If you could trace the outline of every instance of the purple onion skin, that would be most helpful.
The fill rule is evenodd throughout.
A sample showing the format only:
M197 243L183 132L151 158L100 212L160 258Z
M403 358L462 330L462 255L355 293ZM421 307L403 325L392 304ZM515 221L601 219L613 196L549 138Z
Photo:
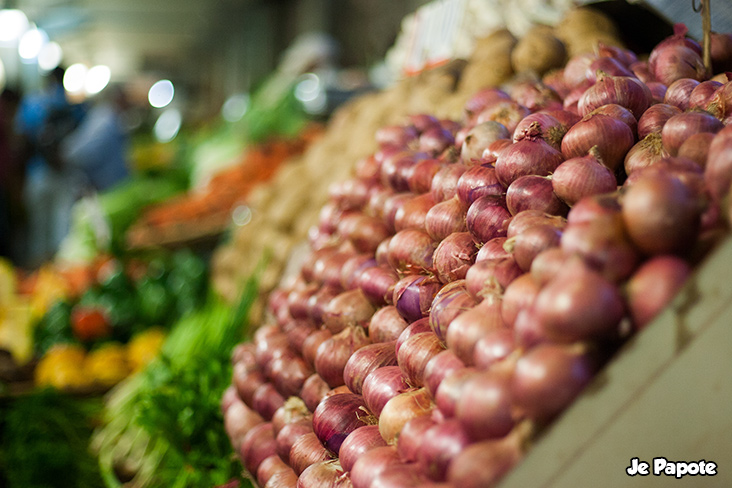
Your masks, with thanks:
M407 390L409 386L399 366L384 366L373 371L365 378L363 386L363 392L364 400L369 410L378 417L386 404L390 399L402 392Z
M340 452L339 459L344 470L350 471L353 466L360 455L374 448L388 445L380 436L378 425L367 425L354 431L348 435L342 444Z
M552 215L557 215L566 216L570 208L556 196L553 190L552 181L548 178L536 175L527 175L516 179L507 189L506 198L507 207L512 216L522 211L532 209L539 210Z
M431 303L434 297L443 285L435 278L422 275L411 275L404 278L398 282L394 289L394 296L393 301L399 313L410 323L428 315Z
M362 396L352 393L344 393L324 398L313 413L313 431L326 449L337 455L343 442L348 435L358 428L367 425L364 420L369 414Z
M505 198L501 196L489 195L477 199L469 208L466 217L467 228L477 243L482 244L494 238L506 236L506 233L511 216L505 205Z
M448 328L453 319L463 312L472 308L478 304L479 300L468 292L466 280L458 280L447 285L437 294L433 300L429 316L431 329L439 339L444 342L446 339Z
M344 371L344 380L347 387L353 392L361 395L363 383L368 374L379 367L397 365L395 346L396 341L391 342L371 344L363 347L353 353L346 364Z
M437 275L441 282L446 284L458 280L464 279L468 270L476 260L478 249L471 234L467 232L455 232L443 239L437 248L434 255L434 263Z

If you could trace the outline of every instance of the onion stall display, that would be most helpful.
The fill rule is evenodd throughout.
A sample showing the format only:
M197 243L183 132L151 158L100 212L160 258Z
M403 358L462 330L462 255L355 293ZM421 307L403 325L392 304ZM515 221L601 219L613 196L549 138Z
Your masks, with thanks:
M240 344L234 360L236 395L228 394L223 409L228 432L245 469L271 486L351 486L358 488L389 486L494 486L524 458L534 440L562 415L629 338L647 327L681 290L695 268L726 235L729 226L730 158L730 80L709 84L699 46L679 27L674 36L660 43L645 62L626 49L608 47L572 56L564 67L516 89L488 87L467 101L461 121L420 114L375 132L378 150L359 163L357 172L332 187L299 270L269 294L266 317L251 342ZM529 88L547 95L553 103L527 105ZM685 95L706 83L690 107Z

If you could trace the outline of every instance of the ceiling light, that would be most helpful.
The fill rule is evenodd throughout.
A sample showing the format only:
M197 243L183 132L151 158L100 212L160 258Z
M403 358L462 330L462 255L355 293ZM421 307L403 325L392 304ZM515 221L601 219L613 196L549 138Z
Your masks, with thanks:
M164 143L172 141L177 135L181 127L182 121L182 117L179 110L171 108L164 111L158 118L153 129L156 139L160 142Z
M155 108L161 108L170 104L174 96L174 86L170 80L160 80L153 84L148 93L148 100L151 106Z
M63 81L63 85L66 91L73 94L78 94L84 91L88 69L84 64L76 63L67 68L64 74Z
M63 53L62 49L58 43L52 41L45 44L38 55L38 64L41 69L45 71L50 71L59 66L60 63L63 57Z
M111 76L111 72L109 67L104 65L97 65L89 69L86 75L85 84L84 83L86 94L93 95L99 93L106 87L110 80Z
M34 28L25 32L20 39L18 49L19 56L24 60L33 60L38 56L44 46L48 41L48 36L42 29Z
M0 10L0 43L9 44L18 40L28 28L29 23L27 17L22 11L15 9L7 9L3 10Z

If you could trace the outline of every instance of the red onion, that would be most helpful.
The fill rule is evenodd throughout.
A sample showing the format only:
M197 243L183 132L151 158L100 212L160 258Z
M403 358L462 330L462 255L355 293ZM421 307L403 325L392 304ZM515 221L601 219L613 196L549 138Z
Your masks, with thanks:
M513 438L513 434L509 434L506 438L498 440L487 440L474 443L468 446L455 456L450 464L447 474L447 480L454 486L462 488L482 488L495 486L522 458L522 451L520 443Z
M271 478L279 472L288 471L294 473L290 467L277 455L271 455L261 462L256 473L256 479L260 486L264 486L269 480Z
M420 134L429 129L436 126L440 126L440 122L437 118L432 115L424 113L420 113L418 114L411 114L408 118L410 125L414 126Z
M692 267L684 260L675 256L662 255L651 258L638 268L628 281L625 288L629 313L636 329L641 329L647 326L672 300L692 273Z
M569 87L573 88L587 81L588 69L592 62L598 58L597 53L588 52L572 56L567 62L564 71L564 78Z
M316 409L313 415L313 431L325 447L331 452L338 455L342 443L349 434L358 428L371 423L369 419L370 413L366 408L363 398L359 395L351 393L338 394L323 399Z
M385 145L392 144L398 146L406 147L410 143L416 140L418 136L418 133L415 127L410 125L394 125L392 126L383 126L376 131L375 140L381 145Z
M467 290L467 285L466 280L462 279L451 282L440 289L433 299L429 312L429 319L432 330L437 337L444 342L447 330L450 324L455 317L464 311L476 305L479 300L469 294Z
M455 136L448 130L439 126L434 126L426 129L419 137L419 150L432 155L437 155L441 153L446 149L455 143Z
M407 173L407 183L410 191L415 194L422 194L430 192L433 178L438 171L444 167L444 163L436 159L425 159L412 166Z
M374 255L374 258L378 266L389 266L388 259L388 247L393 235L391 235L383 240L378 245Z
M518 177L531 174L545 176L549 174L565 159L561 153L542 139L528 137L511 145L500 153L495 164L496 174L500 183L507 187ZM573 130L571 129L566 133L568 134Z
M232 374L232 380L238 395L245 404L251 407L253 404L252 400L255 392L258 387L265 383L265 379L263 374L259 370L255 370L246 372L244 365L239 366L235 365Z
M613 57L601 56L590 64L587 71L587 79L591 81L596 82L604 76L612 76L635 77L635 75L629 67Z
M466 120L470 120L476 116L486 108L500 101L506 100L510 100L509 94L497 88L491 87L489 88L485 88L472 95L470 99L464 104L464 113Z
M681 144L692 135L698 133L705 132L718 133L724 126L720 121L709 113L692 111L676 115L670 118L663 127L662 132L662 138L663 144L666 149L672 156L676 155Z
M494 164L501 152L511 146L512 146L512 141L509 139L499 139L488 146L483 156L485 163L490 164Z
M234 400L224 414L224 427L234 449L238 451L245 435L255 426L265 422L263 418L257 413L248 407L240 400Z
M590 381L596 368L580 344L571 345L541 344L530 350L517 361L512 381L511 393L515 404L529 417L535 419L548 419L555 416L571 403Z
M491 143L497 140L510 138L509 132L504 125L498 122L489 120L476 125L468 132L462 145L461 152L461 160L468 165L474 165L479 164L483 157L483 153Z
M561 104L561 100L557 93L550 87L540 81L528 80L524 80L513 83L510 89L511 98L520 104L528 108L532 113L548 107L554 107Z
M452 350L447 349L440 352L429 360L425 366L424 377L425 386L433 398L436 393L437 389L444 378L453 371L464 368L465 365Z
M565 265L568 260L573 257L568 255L560 248L551 248L542 252L534 258L531 266L530 273L539 288L552 279ZM506 295L510 289L507 288L504 294L504 300L507 299ZM503 316L507 323L512 323L506 316ZM512 284L518 280L518 277Z
M557 120L568 129L580 120L581 120L581 116L575 113L561 109L556 110L544 110L539 113L545 113L551 116Z
M361 327L348 327L337 334L326 340L318 347L315 358L314 365L316 372L333 388L345 384L343 374L347 361L355 351L369 344L370 340L365 333L365 329Z
M263 488L296 488L298 476L293 469L288 469L284 470L280 470L273 474L263 486Z
M410 420L416 417L430 414L435 407L431 399L428 391L424 388L419 388L406 391L397 395L389 400L384 406L379 417L379 431L383 439L390 445L394 445L405 424Z
M476 262L485 260L505 258L511 257L511 253L506 250L504 246L507 239L507 237L496 237L486 242L480 249L476 257Z
M289 454L290 465L296 474L300 475L307 468L312 465L322 461L326 461L332 459L332 455L328 451L321 443L321 442L314 432L300 436L294 443Z
M542 78L542 82L551 89L562 99L568 94L570 89L564 78L564 69L554 69L544 74Z
M307 303L308 311L308 316L312 325L317 324L322 324L326 308L328 307L332 299L339 295L342 291L341 287L323 286L315 293L309 296ZM288 337L288 338L292 344L292 339Z
M372 304L376 306L381 306L391 302L393 293L393 288L399 280L397 273L388 265L382 265L364 269L357 279L358 287Z
M551 184L556 195L568 205L573 206L581 199L587 196L615 191L617 187L617 181L612 171L604 165L598 150L593 146L587 155L568 159L557 167L551 179Z
M381 218L386 225L387 229L391 232L395 232L395 222L396 214L401 206L414 197L414 195L409 192L402 192L400 193L396 193L386 198L383 203L383 208L381 211Z
M572 262L543 287L535 299L533 306L537 319L548 336L557 342L571 342L585 339L602 337L614 331L624 314L624 304L618 288L598 272L579 262Z
M418 469L416 462L405 464L393 464L389 466L376 476L371 484L371 488L436 488L430 486L433 482L426 478Z
M355 430L348 435L342 444L339 455L339 460L344 470L351 471L354 465L359 458L368 451L378 447L387 446L386 442L382 439L377 425L368 425Z
M667 86L662 83L653 81L646 82L646 84L651 93L652 97L652 104L656 104L663 103L665 99L665 95L667 90Z
M630 239L637 248L647 254L687 253L694 245L694 237L699 227L701 210L698 200L692 191L678 179L667 175L660 174L639 179L626 189L622 201L622 215Z
M457 232L462 232L467 230L465 219L467 209L467 205L463 204L457 196L436 204L430 208L426 215L424 228L433 240L440 241L444 239L451 234Z
M316 372L305 381L301 390L300 395L309 411L313 412L322 399L326 397L331 388Z
M413 197L405 202L397 211L395 215L394 224L395 230L399 231L412 228L425 230L425 220L427 213L435 203L434 199L430 193L425 193Z
M289 423L282 427L276 435L276 450L277 454L285 463L290 464L289 456L293 445L303 435L313 432L312 423L312 419L308 417L309 418L303 418L297 421Z
M650 65L657 80L663 83L667 86L680 79L685 78L691 78L700 81L706 79L706 69L700 54L689 48L682 45L677 45L660 47L658 46L652 52L649 61Z
M365 379L371 372L380 367L397 365L397 361L395 349L395 341L390 342L371 344L363 347L355 351L347 361L343 374L345 383L351 391L357 394L362 394L362 386Z
M480 244L484 243L496 237L501 237L506 235L506 231L511 215L505 205L505 200L502 196L490 195L486 195L475 200L468 209L466 216L466 222L468 230L471 234L476 242Z
M505 326L512 327L519 311L524 308L528 308L533 302L540 288L539 284L534 278L531 273L525 273L515 279L507 286L500 302L501 318ZM546 253L545 251L538 256L540 256ZM534 266L532 262L532 271ZM449 341L448 346L450 347Z
M542 139L559 151L561 144L561 140L568 129L569 128L550 114L539 112L529 115L522 120L518 125L513 136L513 141L517 142L527 137L537 137Z
M401 369L397 366L384 366L373 371L365 378L362 389L364 400L368 408L375 416L380 417L381 412L386 404L390 399L407 390L409 387L402 373Z
M608 104L616 104L626 108L638 119L652 103L652 94L646 85L635 77L629 76L602 76L590 87L584 93L580 98L578 104L579 114L585 116L600 106Z
M368 330L370 339L375 343L394 341L398 338L401 333L409 324L399 313L394 305L383 307L376 311L372 317Z
M476 342L482 337L492 331L506 327L501 315L501 298L494 296L489 296L474 307L463 312L453 319L446 333L446 345L465 365L473 365L473 352ZM436 393L436 388L431 392Z
M273 360L268 366L267 371L267 375L270 379L279 393L286 398L299 393L305 381L313 372L308 365L298 354L291 352L290 354L279 357Z
M704 172L704 180L711 195L716 201L720 202L726 197L730 190L730 185L732 182L732 129L726 128L717 134L713 140L709 150L707 162Z
M254 392L252 398L252 408L267 421L271 420L275 412L283 405L284 405L285 399L271 383L262 383Z
M408 339L412 336L422 332L431 332L432 330L431 326L429 322L429 317L427 316L413 322L402 332L397 340L395 348L397 355L402 344Z
M363 253L365 254L358 254L348 259L342 266L340 274L340 284L344 290L351 290L358 287L358 275L366 269L377 265L376 261L373 254Z
M430 332L425 332L414 335L405 341L400 348L397 356L398 360L398 364L407 381L411 386L420 387L424 385L424 374L428 361L445 349L439 338Z
M635 142L635 138L630 128L624 122L609 116L601 114L591 114L586 116L569 130L562 141L562 152L567 159L586 155L593 146L597 146L599 157L603 164L613 171L622 163L626 154Z
M449 283L458 280L464 279L467 272L470 267L475 261L478 250L471 234L467 232L454 232L443 239L438 246L433 255L434 266L439 280L443 283Z
M502 294L504 289L516 278L522 274L522 270L518 265L513 257L508 258L478 261L469 269L466 275L466 283L468 292L476 298L483 298L492 294Z
M561 239L561 248L566 254L580 256L587 265L601 273L606 279L616 283L624 280L630 276L640 261L640 255L629 239L620 214L612 217L603 217L589 222L569 224L565 229Z
M690 95L693 90L699 83L696 79L688 78L681 78L666 86L668 86L664 100L664 104L677 107L682 111L688 110L689 106Z
M350 473L354 488L369 488L375 477L385 470L389 465L402 464L395 447L387 445L376 447L365 452L354 463Z
M637 119L629 109L617 104L606 104L595 109L590 113L594 115L596 114L607 115L626 123L630 128L633 134L637 134L638 124L638 117Z
M227 387L222 395L221 402L221 410L222 414L226 414L226 413L233 403L238 402L242 402L236 390L236 387L232 384Z
M297 287L290 292L287 299L289 312L292 318L299 319L305 319L309 317L308 299L319 290L319 285L315 283L310 283L301 287Z
M477 341L474 348L473 363L479 370L486 370L509 357L517 348L513 330L505 328L503 329L497 329L489 332Z
M676 155L680 158L687 158L697 163L702 168L706 167L710 146L716 134L705 132L692 135L681 144Z
M714 73L718 73L728 71L732 71L732 36L728 33L722 33L712 32L710 36L710 47L713 70Z
M408 193L397 193L389 188L381 187L377 186L371 194L368 202L364 209L364 213L368 215L382 219L388 224L386 221L386 210L387 202L398 195L408 195Z
M469 169L468 165L460 163L455 163L447 165L438 171L433 178L430 191L435 201L440 202L454 197L457 192L457 183L462 174Z
M517 347L521 350L527 350L539 344L552 342L543 324L540 320L532 304L532 307L525 309L519 311L514 322L513 330L514 334L514 341Z
M636 77L643 82L647 83L655 81L655 77L651 71L647 61L638 61L631 64L629 67Z
M398 272L407 273L415 273L428 272L433 270L433 254L438 244L425 231L416 229L409 229L398 232L394 235L389 244L388 253L389 264Z
M333 334L326 329L319 329L312 332L303 342L302 351L302 355L305 360L310 366L314 365L316 355L318 349L322 343L331 338Z
M268 457L276 454L276 443L271 423L267 422L255 426L249 430L242 440L241 446L239 450L239 456L245 468L250 474L255 475L260 464Z
M274 430L274 434L278 435L279 431L286 425L290 423L296 422L305 418L310 418L310 413L302 399L296 396L291 396L286 400L285 404L276 411L271 421Z
M297 488L321 488L325 487L332 488L350 488L355 486L352 482L349 475L343 469L338 461L338 460L321 461L313 464L306 468L300 475L297 482Z
M689 109L707 110L706 109L717 91L723 84L717 81L709 80L700 83L691 92L689 100Z
M340 209L353 209L357 210L363 208L368 201L372 189L375 183L356 178L352 178L343 181L332 183L329 188L330 201L336 203Z
M417 454L417 461L420 468L429 478L438 481L444 481L447 476L447 472L450 462L471 442L465 430L457 420L449 419L437 424L426 431L423 437L423 441Z
M357 213L343 217L339 224L338 229L339 233L351 243L357 252L368 253L373 253L381 241L390 235L390 229L379 218ZM333 280L330 284L340 284L339 280ZM341 262L345 262L350 256L346 256ZM340 274L336 276L340 279Z
M483 196L490 195L502 195L506 190L498 180L494 167L486 164L472 167L460 176L457 185L457 197L464 206L468 207L477 199Z
M670 155L663 144L660 132L651 132L631 148L626 155L624 162L624 168L627 175L630 175L640 169L656 164L663 159Z
M323 322L326 328L333 333L337 333L348 327L356 327L367 328L375 309L366 296L360 289L355 289L346 291L333 298L323 312Z
M511 220L507 229L507 237L510 238L517 236L529 227L540 224L545 224L552 225L560 229L561 229L566 225L567 221L564 217L550 215L538 210L525 210L515 215Z
M231 364L234 365L240 362L250 370L256 368L256 361L255 354L256 346L251 342L241 342L232 349L231 356ZM270 303L278 290L274 290L270 295L269 299ZM286 296L284 294L279 296L281 301L286 300Z
M402 279L395 285L394 290L393 301L400 315L408 322L412 322L427 315L433 298L442 286L436 278L423 275L408 275Z
M510 240L512 244L513 252L513 256L519 268L524 272L529 270L533 261L538 254L547 249L559 246L562 235L562 231L551 225L545 224L540 224L528 228Z
M479 113L476 119L476 123L479 124L488 121L495 121L501 123L508 131L509 135L513 134L518 123L530 113L528 108L513 100L500 101L485 109Z
M587 222L599 218L619 215L621 208L617 192L595 195L580 200L571 210L567 217L566 223L571 224Z
M436 422L432 415L422 415L414 418L406 422L397 440L397 450L402 461L408 463L416 462L419 449L422 444L424 433L430 428L434 426Z
M287 336L284 332L278 331L276 333L262 337L255 337L254 340L256 348L255 353L258 366L263 369L274 359L291 352Z
M477 370L473 367L466 367L454 371L445 376L439 386L435 395L435 401L439 410L445 418L450 418L454 417L456 409L456 403L463 393L463 388L468 379L477 374Z
M569 209L565 203L559 199L553 188L553 180L548 177L533 175L525 175L514 180L508 188L506 194L506 203L509 211L513 216L524 210L534 209L553 215L566 215ZM565 164L566 162L558 166L554 173Z
M380 180L380 172L379 163L373 154L360 159L356 162L355 169L355 176L362 181L373 183L378 183Z
M492 371L482 371L468 379L463 388L463 393L458 399L456 406L456 417L463 429L473 441L498 438L505 436L513 429L515 422L511 412L512 403L510 375L502 372Z

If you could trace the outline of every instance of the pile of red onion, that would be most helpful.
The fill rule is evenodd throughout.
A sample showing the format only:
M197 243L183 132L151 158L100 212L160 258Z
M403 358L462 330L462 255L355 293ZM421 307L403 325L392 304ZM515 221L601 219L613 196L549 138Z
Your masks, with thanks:
M628 337L647 326L673 299L700 260L727 230L732 164L732 83L725 77L710 77L704 69L698 44L679 26L675 35L659 44L645 62L626 50L609 47L571 59L564 71L538 82L523 82L517 90L484 89L467 102L463 121L441 120L426 114L414 115L402 125L384 127L375 134L380 150L359 163L352 179L334 185L317 227L310 231L310 251L298 275L269 294L267 321L258 328L253 339L234 348L232 384L222 402L227 433L246 470L264 487L316 487L494 486L524 455L529 437L560 416ZM527 93L549 93L548 103L523 105ZM732 51L717 49L714 65L729 66Z

